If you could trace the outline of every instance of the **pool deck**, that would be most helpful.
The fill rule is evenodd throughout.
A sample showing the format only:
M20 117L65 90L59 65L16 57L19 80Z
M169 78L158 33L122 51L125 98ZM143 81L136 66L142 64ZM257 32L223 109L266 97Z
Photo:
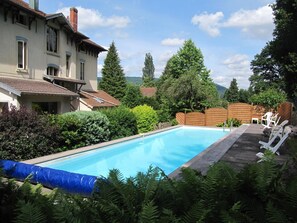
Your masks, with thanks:
M209 168L209 166L216 162L221 161L226 163L230 165L233 169L237 170L241 170L245 166L251 163L255 163L259 160L256 156L256 152L257 153L265 150L263 149L260 150L260 146L259 141L268 142L268 137L263 134L264 127L259 124L252 124L248 125L242 125L237 129L230 133L230 136L217 142L210 147L202 153L185 164L181 167L189 167L198 170L203 174L205 174ZM276 161L279 163L284 163L288 159L288 155L286 150L282 146L279 150L281 155L276 157ZM179 178L180 168L175 171L168 176L175 178Z

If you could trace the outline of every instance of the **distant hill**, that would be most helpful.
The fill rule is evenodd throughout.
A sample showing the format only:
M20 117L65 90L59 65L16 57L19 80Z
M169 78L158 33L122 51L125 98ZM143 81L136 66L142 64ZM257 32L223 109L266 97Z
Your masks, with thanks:
M128 83L132 83L137 85L141 85L142 83L142 77L126 77L126 79ZM216 87L221 98L224 94L224 92L228 89L220 85L216 84ZM98 81L100 81L102 78L103 77L98 77Z

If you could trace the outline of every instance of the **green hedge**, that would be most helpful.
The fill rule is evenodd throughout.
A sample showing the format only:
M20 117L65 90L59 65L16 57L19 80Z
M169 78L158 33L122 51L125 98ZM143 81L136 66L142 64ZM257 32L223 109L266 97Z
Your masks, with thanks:
M110 122L109 126L110 134L110 139L116 139L134 135L137 134L137 127L136 118L134 114L132 113L130 109L123 106L119 106L121 107L107 109L105 110L101 110L101 112L105 114Z
M60 127L61 135L63 138L63 150L67 150L98 143L110 140L109 139L110 134L109 127L109 122L106 116L100 112L88 111L79 111L77 112L73 112L65 113L61 115L57 115L55 121L58 125Z
M23 107L18 110L12 107L11 111L3 112L0 116L0 159L23 160L30 159L46 155L57 152L61 142L60 132L58 127L49 123L45 116L41 116L34 112Z
M158 122L158 117L157 113L152 107L145 105L140 105L142 106L138 106L132 109L132 111L135 115L138 129L138 133L143 133L148 132L154 130Z

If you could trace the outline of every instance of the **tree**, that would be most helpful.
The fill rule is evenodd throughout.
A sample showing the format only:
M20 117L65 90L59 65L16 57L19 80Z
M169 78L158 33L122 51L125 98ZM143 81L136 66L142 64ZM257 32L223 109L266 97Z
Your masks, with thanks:
M112 42L112 43L107 54L102 70L102 79L100 83L99 84L99 88L105 91L114 97L121 100L124 97L126 89L126 82L125 75L122 68L120 64L120 60L114 42Z
M286 92L290 98L296 100L297 94L297 37L296 39L297 33L297 0L277 0L272 6L275 18L274 22L275 24L275 28L273 34L274 38L271 42L272 48L272 56L277 62L281 67L281 75L284 79Z
M264 106L267 110L272 109L277 109L277 108L279 105L280 104L286 100L286 97L285 93L278 90L274 89L271 88L258 94L254 94L250 99L252 103Z
M281 89L283 86L282 78L280 76L280 67L277 62L271 55L271 46L269 43L262 49L261 53L256 55L254 59L254 60L251 61L251 68L253 72L253 75L249 78L250 82L250 91L257 94L268 89L272 87L277 89L277 88Z
M125 96L123 97L122 102L123 104L130 108L133 108L141 104L142 98L142 97L139 86L134 85L132 84L128 84L126 90Z
M265 85L270 85L275 82L273 80L279 76L284 85L279 86L276 82L277 89L283 88L287 94L289 98L295 100L296 104L297 92L297 37L296 39L297 33L297 0L277 0L272 6L274 17L275 28L273 34L273 40L267 43L260 55L256 55L255 59L253 62L252 67L255 76L251 77L252 85L251 87L257 92L264 89ZM268 80L268 84L263 83ZM255 83L259 82L258 87ZM257 69L255 71L253 67Z
M157 95L162 104L165 104L171 111L173 113L179 110L187 108L193 110L197 109L202 110L206 107L214 106L219 100L218 92L214 84L209 75L209 70L205 67L202 52L195 45L192 40L187 40L179 51L168 60L160 80Z
M230 84L229 89L226 90L224 96L225 99L229 102L238 102L239 100L239 91L236 79L234 77Z
M168 61L165 68L163 74L161 75L167 78L168 77L178 78L183 74L184 74L189 71L193 71L201 76L209 76L209 72L206 68L204 64L204 61L203 56L201 50L197 48L192 40L188 40L184 42L183 46L177 53L177 54L172 56Z
M244 89L240 89L238 93L239 95L239 100L237 101L244 103L249 103L250 93L249 91Z
M150 53L148 53L145 55L144 68L142 70L143 74L142 78L143 82L143 86L148 87L150 87L154 86L153 80L154 82L154 76L155 68L153 63L153 59Z

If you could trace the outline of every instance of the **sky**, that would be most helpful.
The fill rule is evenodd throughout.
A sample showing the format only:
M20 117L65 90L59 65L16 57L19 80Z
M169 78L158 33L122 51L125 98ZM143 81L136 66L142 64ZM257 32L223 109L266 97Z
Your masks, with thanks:
M40 0L39 8L46 13L62 12L67 17L69 13L69 7L76 7L78 11L78 30L83 33L96 43L108 49L113 40L118 51L122 67L126 76L141 76L146 52L152 55L155 68L155 77L160 77L169 58L178 52L185 40L191 39L201 51L204 57L204 64L210 71L210 75L215 83L228 88L232 79L236 78L239 88L247 89L250 84L248 80L252 73L250 69L250 62L262 49L268 41L272 40L272 34L274 27L272 10L270 6L274 0L83 0L53 0L49 1ZM100 53L98 59L98 76L101 76L101 70L107 53Z

